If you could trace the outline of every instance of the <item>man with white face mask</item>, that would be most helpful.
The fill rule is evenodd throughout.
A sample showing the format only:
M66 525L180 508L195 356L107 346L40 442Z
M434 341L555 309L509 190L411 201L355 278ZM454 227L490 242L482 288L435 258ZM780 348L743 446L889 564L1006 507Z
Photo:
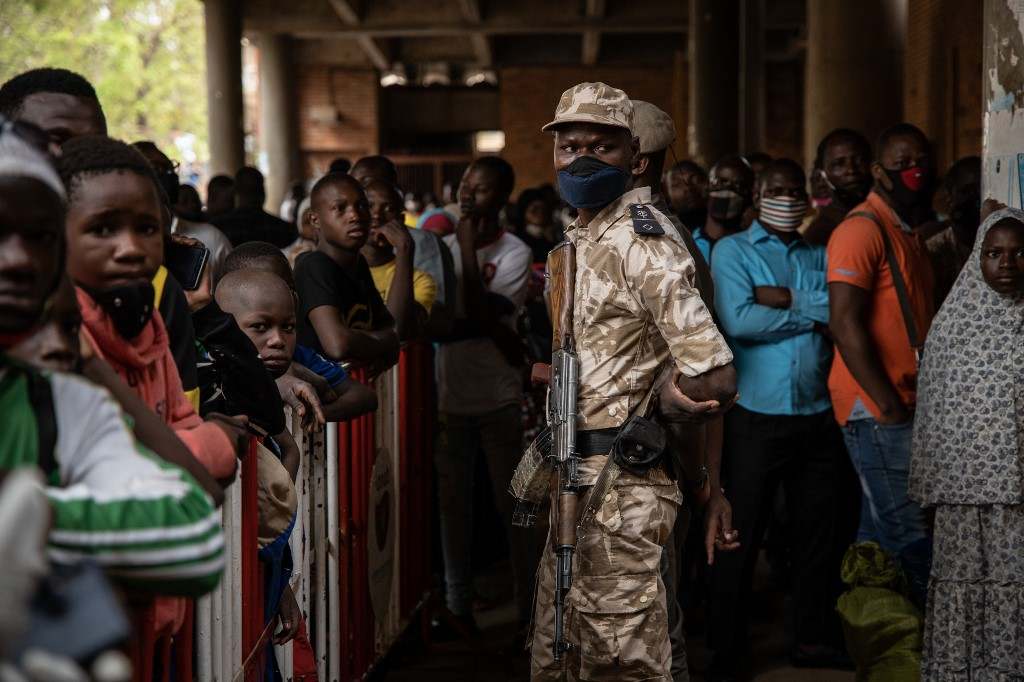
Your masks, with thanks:
M783 484L795 527L793 552L795 605L793 662L798 665L829 666L839 659L839 625L834 613L841 551L851 537L843 537L836 522L844 502L840 493L848 466L840 432L832 413L827 381L832 355L831 343L825 334L829 316L824 247L808 245L797 231L809 208L804 173L796 162L784 158L771 163L762 174L753 196L758 216L748 230L719 240L712 259L717 317L735 356L739 381L739 402L726 416L721 480L733 503L733 523L746 540L737 552L718 558L713 571L709 640L713 653L710 679L730 679L743 669L745 615L755 561L777 488Z

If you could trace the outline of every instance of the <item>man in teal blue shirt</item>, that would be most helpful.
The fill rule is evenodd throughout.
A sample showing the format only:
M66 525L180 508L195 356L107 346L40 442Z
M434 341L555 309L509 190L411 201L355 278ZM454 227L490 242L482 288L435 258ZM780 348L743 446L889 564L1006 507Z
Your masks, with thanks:
M841 516L843 482L849 469L841 435L832 413L827 381L833 352L826 330L829 316L825 248L807 244L797 231L809 207L804 174L797 162L780 158L763 172L753 197L759 218L745 231L722 238L716 245L712 261L716 312L734 354L739 383L739 402L725 417L725 437L722 467L723 483L733 501L733 523L745 540L739 551L716 561L713 572L709 639L713 653L710 679L726 679L738 673L744 662L746 614L754 565L778 487L783 484L793 524L794 646L791 656L795 665L828 666L839 662L839 625L834 612L840 554L845 543L836 521Z

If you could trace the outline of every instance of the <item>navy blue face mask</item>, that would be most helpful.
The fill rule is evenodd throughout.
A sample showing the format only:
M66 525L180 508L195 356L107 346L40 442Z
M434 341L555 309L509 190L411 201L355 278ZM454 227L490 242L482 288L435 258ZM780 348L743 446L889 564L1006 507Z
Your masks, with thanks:
M591 156L581 156L557 174L560 195L570 205L578 209L590 209L601 208L611 203L623 194L629 180L629 173Z

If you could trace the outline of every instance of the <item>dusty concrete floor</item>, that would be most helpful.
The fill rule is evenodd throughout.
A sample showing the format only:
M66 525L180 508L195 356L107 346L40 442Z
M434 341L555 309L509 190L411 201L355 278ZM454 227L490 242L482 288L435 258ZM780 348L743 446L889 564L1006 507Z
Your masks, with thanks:
M529 663L526 655L512 656L506 650L515 632L514 609L508 597L504 567L498 566L491 574L482 576L478 581L478 590L497 600L506 599L499 606L477 612L476 616L483 633L477 648L459 640L425 647L411 635L406 645L399 648L375 678L392 682L526 682L529 678ZM769 587L760 570L758 584L755 590L754 621L751 625L753 680L760 682L854 682L854 673L834 670L797 670L788 665L783 619L783 596ZM703 636L698 632L688 636L689 663L693 682L702 682L706 656ZM695 622L690 629L701 629L700 624Z

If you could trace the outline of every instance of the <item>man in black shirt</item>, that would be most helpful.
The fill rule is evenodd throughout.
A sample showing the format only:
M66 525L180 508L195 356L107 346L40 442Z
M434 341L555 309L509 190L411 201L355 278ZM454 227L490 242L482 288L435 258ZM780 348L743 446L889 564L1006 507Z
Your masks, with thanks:
M251 167L242 167L235 176L235 209L227 214L212 219L213 224L225 234L234 246L250 241L263 241L271 243L282 249L294 242L298 235L296 227L292 224L263 210L265 198L264 178L258 169Z
M368 239L370 218L368 203L362 187L349 175L331 172L316 183L311 194L311 221L320 234L317 250L300 255L296 262L295 279L300 301L299 320L299 342L338 362L348 361L367 366L376 374L397 362L399 343L393 319L376 289L366 262L359 252Z

